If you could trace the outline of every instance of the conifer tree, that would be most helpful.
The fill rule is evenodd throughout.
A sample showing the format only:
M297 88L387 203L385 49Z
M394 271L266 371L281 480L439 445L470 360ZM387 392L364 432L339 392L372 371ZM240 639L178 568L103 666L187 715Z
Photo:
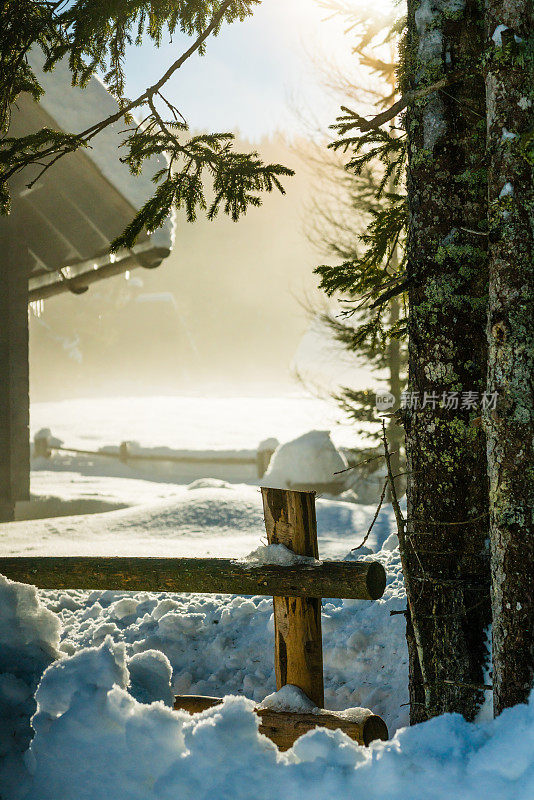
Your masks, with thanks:
M379 270L362 269L361 275L376 280L369 288L380 303L403 291L408 291L409 381L402 417L406 430L408 518L399 517L399 541L407 594L407 636L410 664L410 721L417 722L448 710L460 712L472 720L484 698L484 668L487 662L486 633L490 622L489 555L487 551L488 499L484 434L480 422L486 360L485 315L487 300L487 219L485 155L485 104L481 67L483 35L481 10L476 0L460 5L453 0L435 6L426 0L409 0L399 71L401 99L369 121L348 108L339 122L337 146L350 148L354 154L351 166L358 166L379 155L387 165L386 176L400 180L407 153L407 202L392 203L386 213L401 229L407 225L407 256L405 266L391 281ZM405 109L405 136L393 138L382 126ZM382 227L368 229L373 252L380 252Z
M318 203L315 208L316 236L329 255L342 261L333 265L324 265L316 269L321 278L320 286L329 296L336 294L342 302L342 314L323 314L323 319L335 337L350 353L364 358L367 364L388 373L387 385L396 402L391 411L399 406L406 364L404 304L402 293L397 293L396 286L404 271L405 219L403 208L405 201L402 168L403 151L402 144L392 157L378 141L369 152L364 145L358 157L351 157L346 165L342 160L355 142L334 139L330 147L341 155L342 174L330 164L331 180L343 194L342 207L331 210ZM352 50L360 66L365 70L367 81L356 85L345 82L341 87L349 102L361 103L368 95L386 109L396 100L395 47L397 36L395 13L390 12L382 14L350 1L326 0L319 5L343 18L354 42ZM376 470L380 463L374 456L382 445L379 431L373 436L361 423L378 422L375 391L344 387L334 395L343 411L375 444L367 451L359 451L359 471L366 473ZM404 486L403 429L392 414L388 428L397 492L402 495ZM396 133L393 119L389 136L393 139ZM331 127L343 131L342 122ZM393 285L395 289L390 297L388 291Z
M497 396L496 406L485 415L488 444L488 469L490 481L493 636L493 685L495 714L518 702L526 702L534 685L534 446L534 197L532 185L534 157L534 7L530 1L488 0L486 7L486 82L489 170L489 235L488 391Z
M279 177L293 173L280 164L264 165L257 153L238 153L233 148L233 134L223 132L188 136L188 125L178 109L164 95L166 82L192 54L205 52L207 38L218 33L224 24L244 19L252 13L259 0L185 0L181 2L136 0L120 0L110 3L99 0L6 0L0 11L0 211L9 212L9 181L30 165L39 165L41 169L30 185L65 154L89 146L93 138L113 122L123 121L128 132L121 156L134 174L139 174L145 160L156 154L167 153L169 164L155 176L155 192L124 231L112 244L112 249L132 246L142 229L150 231L161 225L173 207L184 210L188 220L193 221L200 210L212 218L221 210L236 221L250 206L259 205L262 191L283 190ZM96 72L102 74L109 90L119 103L117 112L82 131L58 131L45 128L30 135L16 138L8 135L10 108L21 92L29 92L37 100L43 92L27 60L30 48L40 48L45 54L45 70L51 70L60 59L67 59L74 84L83 87ZM126 98L124 66L127 46L148 41L158 47L163 37L179 31L191 37L191 44L157 81L134 99ZM134 123L133 113L142 115L140 123ZM207 187L213 198L208 200Z

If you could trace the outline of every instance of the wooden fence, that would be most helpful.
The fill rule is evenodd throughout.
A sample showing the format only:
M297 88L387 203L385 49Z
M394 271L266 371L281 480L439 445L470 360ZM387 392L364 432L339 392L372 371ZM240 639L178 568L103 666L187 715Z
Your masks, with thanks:
M324 705L324 694L321 619L321 597L373 600L382 597L386 582L385 569L377 562L326 562L295 559L289 566L269 564L256 565L237 560L202 558L16 556L0 558L0 573L13 580L32 584L42 589L109 589L116 590L214 593L273 596L275 632L275 670L277 690L289 683L299 687L320 710ZM283 544L297 555L318 559L318 550L314 492L261 488L268 544ZM317 725L342 729L362 745L378 738L387 739L387 728L381 718L368 711L359 721L348 720L331 712L316 714L301 714L256 709L261 718L260 729L283 749L290 747L296 738ZM200 698L178 696L174 707L196 712L219 702L220 698Z
M50 458L53 452L66 453L119 460L124 463L146 462L169 463L185 465L198 465L247 466L256 467L257 478L262 478L269 466L274 449L258 447L257 451L241 455L222 452L195 453L194 451L181 453L144 453L132 452L129 442L123 442L114 450L107 449L91 450L52 444L47 436L35 435L33 445L33 457Z

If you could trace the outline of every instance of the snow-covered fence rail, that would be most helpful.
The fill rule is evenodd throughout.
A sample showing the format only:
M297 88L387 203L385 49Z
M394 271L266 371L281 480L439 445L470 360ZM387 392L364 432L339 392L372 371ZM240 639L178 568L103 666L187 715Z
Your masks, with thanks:
M71 447L67 447L62 444L56 444L47 428L34 435L33 454L35 458L50 458L53 452L66 453L100 458L117 459L124 463L137 462L147 462L170 463L185 465L255 466L258 478L262 478L269 466L270 461L276 447L276 440L271 439L261 443L256 450L244 451L181 451L157 452L154 447L151 452L140 450L136 452L128 442L122 442L119 446L102 448L98 450L93 450Z
M260 718L259 732L267 736L283 751L289 749L300 736L318 726L333 730L341 729L356 742L366 746L376 739L388 739L387 727L382 718L365 709L359 709L359 715L345 716L332 712L316 709L316 713L278 710L258 707L253 710ZM174 706L175 710L184 710L190 713L198 713L223 703L222 698L192 695L180 695L175 698Z
M275 565L253 565L235 560L210 558L131 557L17 556L0 558L0 573L12 580L35 585L41 589L102 589L134 591L182 592L303 597L329 597L372 600L382 596L386 580L383 566L376 562L321 562L310 564L285 566Z

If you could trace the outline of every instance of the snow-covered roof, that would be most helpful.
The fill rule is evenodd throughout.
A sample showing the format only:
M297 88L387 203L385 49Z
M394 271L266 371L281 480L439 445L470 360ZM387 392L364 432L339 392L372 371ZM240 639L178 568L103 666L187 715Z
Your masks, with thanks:
M153 175L166 164L163 156L153 157L147 161L140 176L134 176L120 160L120 146L126 136L124 123L118 122L109 126L92 140L91 147L65 156L39 178L31 189L26 188L40 168L36 167L26 170L13 187L13 224L17 226L17 236L24 236L31 256L29 284L31 301L69 290L80 293L92 282L139 266L156 267L168 256L173 245L174 222L171 216L162 228L151 234L142 233L133 249L110 255L109 244L125 227L154 191ZM60 62L52 72L42 72L43 56L38 50L30 53L29 60L45 93L37 104L28 94L19 97L12 116L11 135L24 135L45 126L76 133L116 112L119 106L100 80L94 76L84 89L71 86L71 75L66 61Z

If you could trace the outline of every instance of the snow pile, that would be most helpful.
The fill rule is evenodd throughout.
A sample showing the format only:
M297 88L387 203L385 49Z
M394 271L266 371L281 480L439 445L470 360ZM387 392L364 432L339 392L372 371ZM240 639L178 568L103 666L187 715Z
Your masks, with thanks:
M305 795L313 800L364 796L374 800L448 800L452 795L466 800L526 800L534 795L534 702L508 710L494 721L471 725L457 715L446 715L412 728L399 730L390 742L374 742L370 748L358 747L343 732L317 729L300 738L285 754L259 733L253 699L227 696L222 705L193 716L167 708L174 691L227 695L233 692L264 700L264 707L309 710L311 702L294 686L264 697L275 682L272 672L272 601L262 598L233 598L100 592L44 592L39 595L58 616L42 607L33 588L0 579L0 671L1 725L0 774L3 800L101 800L103 793L110 800L277 800ZM389 571L385 597L376 602L324 601L323 622L327 708L361 705L385 716L391 730L405 719L407 674L403 619L388 612L405 604L397 549L385 549L376 554ZM360 720L363 708L349 708L346 715ZM60 621L63 657L57 661ZM28 719L35 709L33 741ZM34 698L35 686L47 665Z
M129 691L136 700L143 703L150 703L158 700L172 708L174 701L174 694L171 687L172 673L172 667L167 657L159 650L147 650L135 654L128 660L128 667L130 678Z
M32 734L30 719L35 710L34 694L42 674L46 667L59 656L59 642L60 620L40 604L34 587L12 582L0 575L0 784L3 793L12 791L24 779L23 756L29 745Z
M246 556L243 561L253 566L268 565L290 566L301 565L314 565L321 562L312 557L299 555L295 553L282 544L270 544L272 545L260 546Z
M527 800L534 793L534 702L506 711L499 719L479 726L465 722L459 715L445 715L415 727L401 730L390 742L375 742L368 748L358 746L342 732L317 729L300 738L289 752L280 754L274 745L258 732L259 718L252 712L252 703L243 698L227 697L222 705L196 715L172 711L160 703L140 704L125 690L127 671L123 650L107 641L99 648L85 651L48 668L37 694L38 711L34 719L36 733L27 759L33 777L27 794L13 793L6 800L34 800L100 800L103 793L111 800L262 800L305 796L313 800L332 800L337 797L365 797L374 800L448 800L451 796L468 800Z
M320 431L316 430L306 433L298 438L280 445L276 450L271 460L269 468L262 481L265 485L280 488L291 488L291 486L339 483L343 485L342 477L334 474L347 468L347 462L344 456L334 445L331 439L329 431Z
M277 691L267 696L259 706L262 709L268 709L274 711L288 711L302 713L318 713L320 711L305 693L298 687L292 684L287 684Z

